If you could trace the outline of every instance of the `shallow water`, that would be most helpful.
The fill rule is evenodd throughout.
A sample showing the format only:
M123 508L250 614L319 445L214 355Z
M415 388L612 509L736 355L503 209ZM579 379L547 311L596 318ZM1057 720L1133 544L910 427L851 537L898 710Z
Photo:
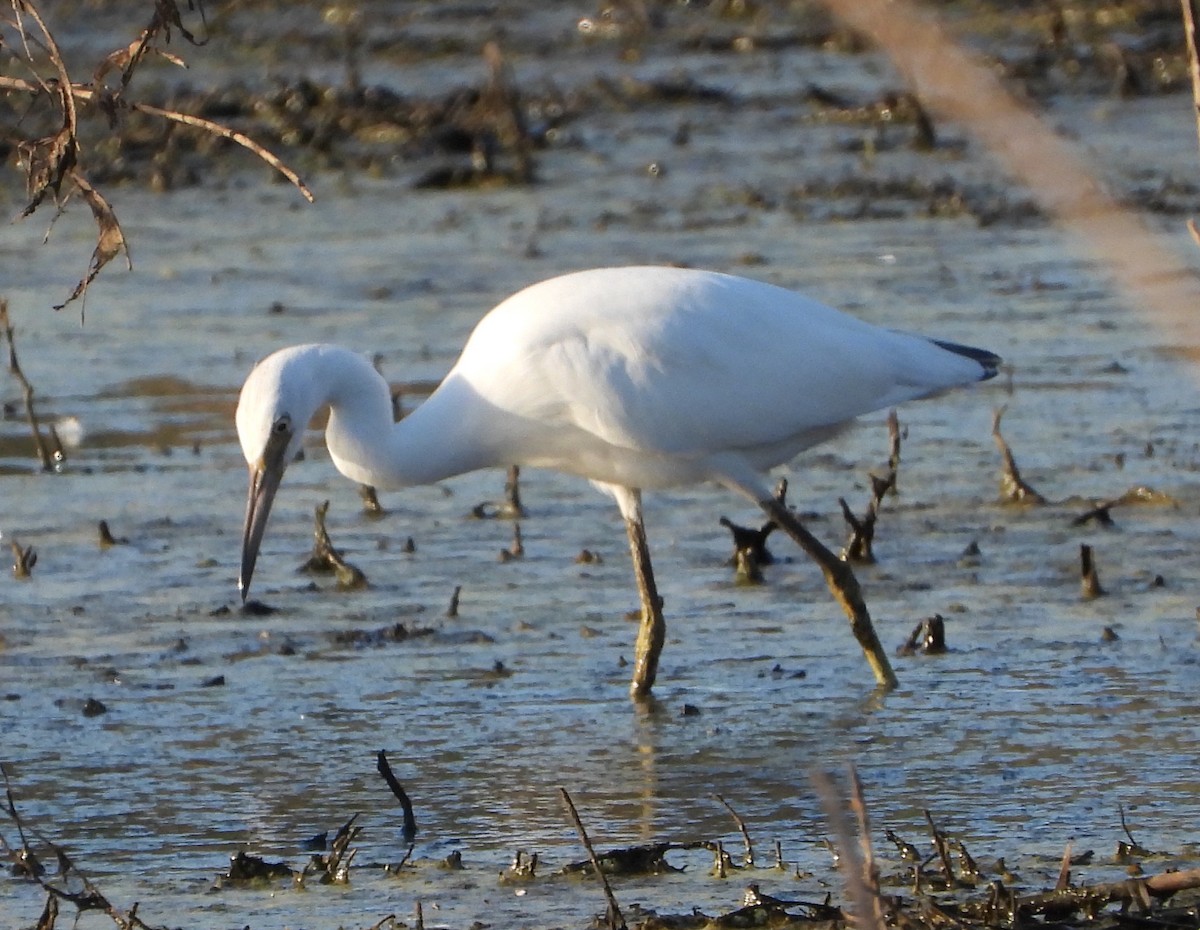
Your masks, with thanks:
M807 68L849 88L882 80L877 60L790 49L787 55L660 57L626 67L595 47L570 67L694 72L771 105L597 113L574 128L587 155L567 145L540 155L542 183L530 189L414 194L403 177L313 176L317 204L249 172L159 197L122 187L113 198L134 250L135 274L108 271L92 290L83 327L74 312L52 313L91 253L90 218L73 209L42 247L39 220L0 228L0 253L21 359L47 419L80 436L61 475L36 473L12 380L0 389L19 411L0 422L0 539L38 548L32 580L6 580L0 610L0 751L25 821L62 846L109 897L157 926L366 927L392 912L409 921L419 899L430 925L580 926L604 905L593 883L550 879L517 889L496 880L516 849L537 850L547 872L583 855L556 790L567 787L599 847L663 839L740 841L718 792L745 818L764 862L775 839L803 875L755 874L772 893L817 898L838 885L821 838L830 833L810 774L857 765L875 826L924 843L924 808L983 861L1002 855L1038 888L1067 843L1100 854L1088 877L1113 878L1121 806L1143 844L1183 857L1196 841L1197 529L1200 406L1186 345L1152 325L1052 228L917 216L847 221L834 201L800 212L749 206L737 191L784 192L800 173L954 173L998 179L976 151L940 163L902 149L865 164L842 145L865 130L803 122L773 95ZM738 271L805 290L872 320L991 347L1013 364L1012 378L907 408L899 497L888 500L875 538L879 564L860 571L880 636L890 650L930 613L947 617L948 655L895 659L900 689L881 697L818 573L781 539L765 586L735 586L719 516L754 524L753 511L713 487L650 496L647 517L670 628L655 708L639 712L626 697L636 598L616 508L583 482L531 469L523 475L525 558L503 563L511 524L467 519L474 504L501 497L504 475L492 472L385 496L383 518L364 516L354 487L334 473L317 435L281 491L256 577L256 594L279 611L264 618L238 613L234 583L246 471L231 428L236 389L255 358L282 344L329 339L377 354L390 379L417 387L439 379L483 310L522 285L572 267L666 260ZM1176 97L1063 105L1057 115L1095 153L1111 183L1191 173L1195 142L1188 100ZM822 538L841 541L840 495L860 511L888 452L884 414L781 472ZM237 849L302 866L301 841L357 813L364 828L350 886L209 891ZM617 898L667 912L732 909L746 877L710 879L708 854L676 854L686 873L617 882ZM340 593L295 571L309 549L313 507L327 498L332 537L371 580L368 591ZM1003 428L1027 479L1055 503L1039 509L999 505L991 411L1007 403ZM383 748L416 804L418 870L395 878L377 866L402 858L401 813L374 767ZM1069 518L1138 484L1169 494L1175 503L1117 508L1116 528L1072 527ZM433 633L378 647L339 646L332 634L401 623ZM32 925L44 901L37 887L5 878L0 915ZM1079 544L1093 544L1108 597L1083 601L1077 581ZM1180 251L1191 248L1177 216L1149 220ZM95 526L102 518L126 544L100 550ZM429 863L461 849L467 870L447 873ZM693 127L688 147L668 143L677 121ZM463 586L459 616L444 617L454 587ZM109 708L98 718L80 713L89 696ZM972 540L983 552L977 566L959 560ZM576 564L584 547L603 555L602 564ZM670 169L654 181L643 170L653 160Z

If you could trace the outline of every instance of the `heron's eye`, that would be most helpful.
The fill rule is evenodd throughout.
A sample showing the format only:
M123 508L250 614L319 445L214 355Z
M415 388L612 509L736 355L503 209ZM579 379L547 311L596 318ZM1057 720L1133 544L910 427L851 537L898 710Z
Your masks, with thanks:
M273 431L277 434L282 434L287 433L290 429L291 424L289 417L283 417L275 422L273 426Z

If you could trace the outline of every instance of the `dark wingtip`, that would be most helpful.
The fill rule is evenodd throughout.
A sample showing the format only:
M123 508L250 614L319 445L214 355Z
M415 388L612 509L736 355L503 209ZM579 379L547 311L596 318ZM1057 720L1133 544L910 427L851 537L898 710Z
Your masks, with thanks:
M996 376L1002 363L1002 358L994 353L987 350L955 343L938 340L931 340L938 346L959 355L972 359L981 365L983 372L980 380L987 380Z

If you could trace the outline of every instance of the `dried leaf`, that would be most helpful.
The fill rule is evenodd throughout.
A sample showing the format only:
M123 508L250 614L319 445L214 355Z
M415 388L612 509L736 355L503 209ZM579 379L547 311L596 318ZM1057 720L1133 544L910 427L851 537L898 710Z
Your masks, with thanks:
M27 190L30 201L21 213L22 218L31 215L42 202L49 191L57 197L64 177L74 168L77 154L77 141L69 126L65 125L56 134L20 144L18 149L27 173Z
M77 285L66 301L53 308L59 310L75 300L85 295L90 284L104 267L121 253L125 253L128 268L133 269L128 245L114 211L106 199L78 172L72 171L71 179L91 209L98 226L97 243L86 275Z

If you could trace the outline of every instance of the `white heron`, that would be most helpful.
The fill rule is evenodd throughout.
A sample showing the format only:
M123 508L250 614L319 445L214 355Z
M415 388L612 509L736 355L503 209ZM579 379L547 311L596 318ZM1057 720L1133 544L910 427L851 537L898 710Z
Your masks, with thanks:
M579 271L534 284L502 302L479 321L454 366L431 396L407 417L395 423L388 384L362 355L333 345L304 345L278 350L255 366L242 390L235 420L250 474L239 587L246 599L270 509L286 467L300 453L304 431L320 408L330 407L325 442L339 472L359 483L388 489L430 483L475 470L514 464L553 469L587 478L615 499L626 524L642 609L631 690L636 697L650 693L666 631L643 526L641 491L713 481L757 503L820 563L881 683L895 682L849 568L830 555L771 493L764 472L838 433L859 415L994 376L1001 359L988 351L874 326L786 289L722 273L667 267L625 267Z

